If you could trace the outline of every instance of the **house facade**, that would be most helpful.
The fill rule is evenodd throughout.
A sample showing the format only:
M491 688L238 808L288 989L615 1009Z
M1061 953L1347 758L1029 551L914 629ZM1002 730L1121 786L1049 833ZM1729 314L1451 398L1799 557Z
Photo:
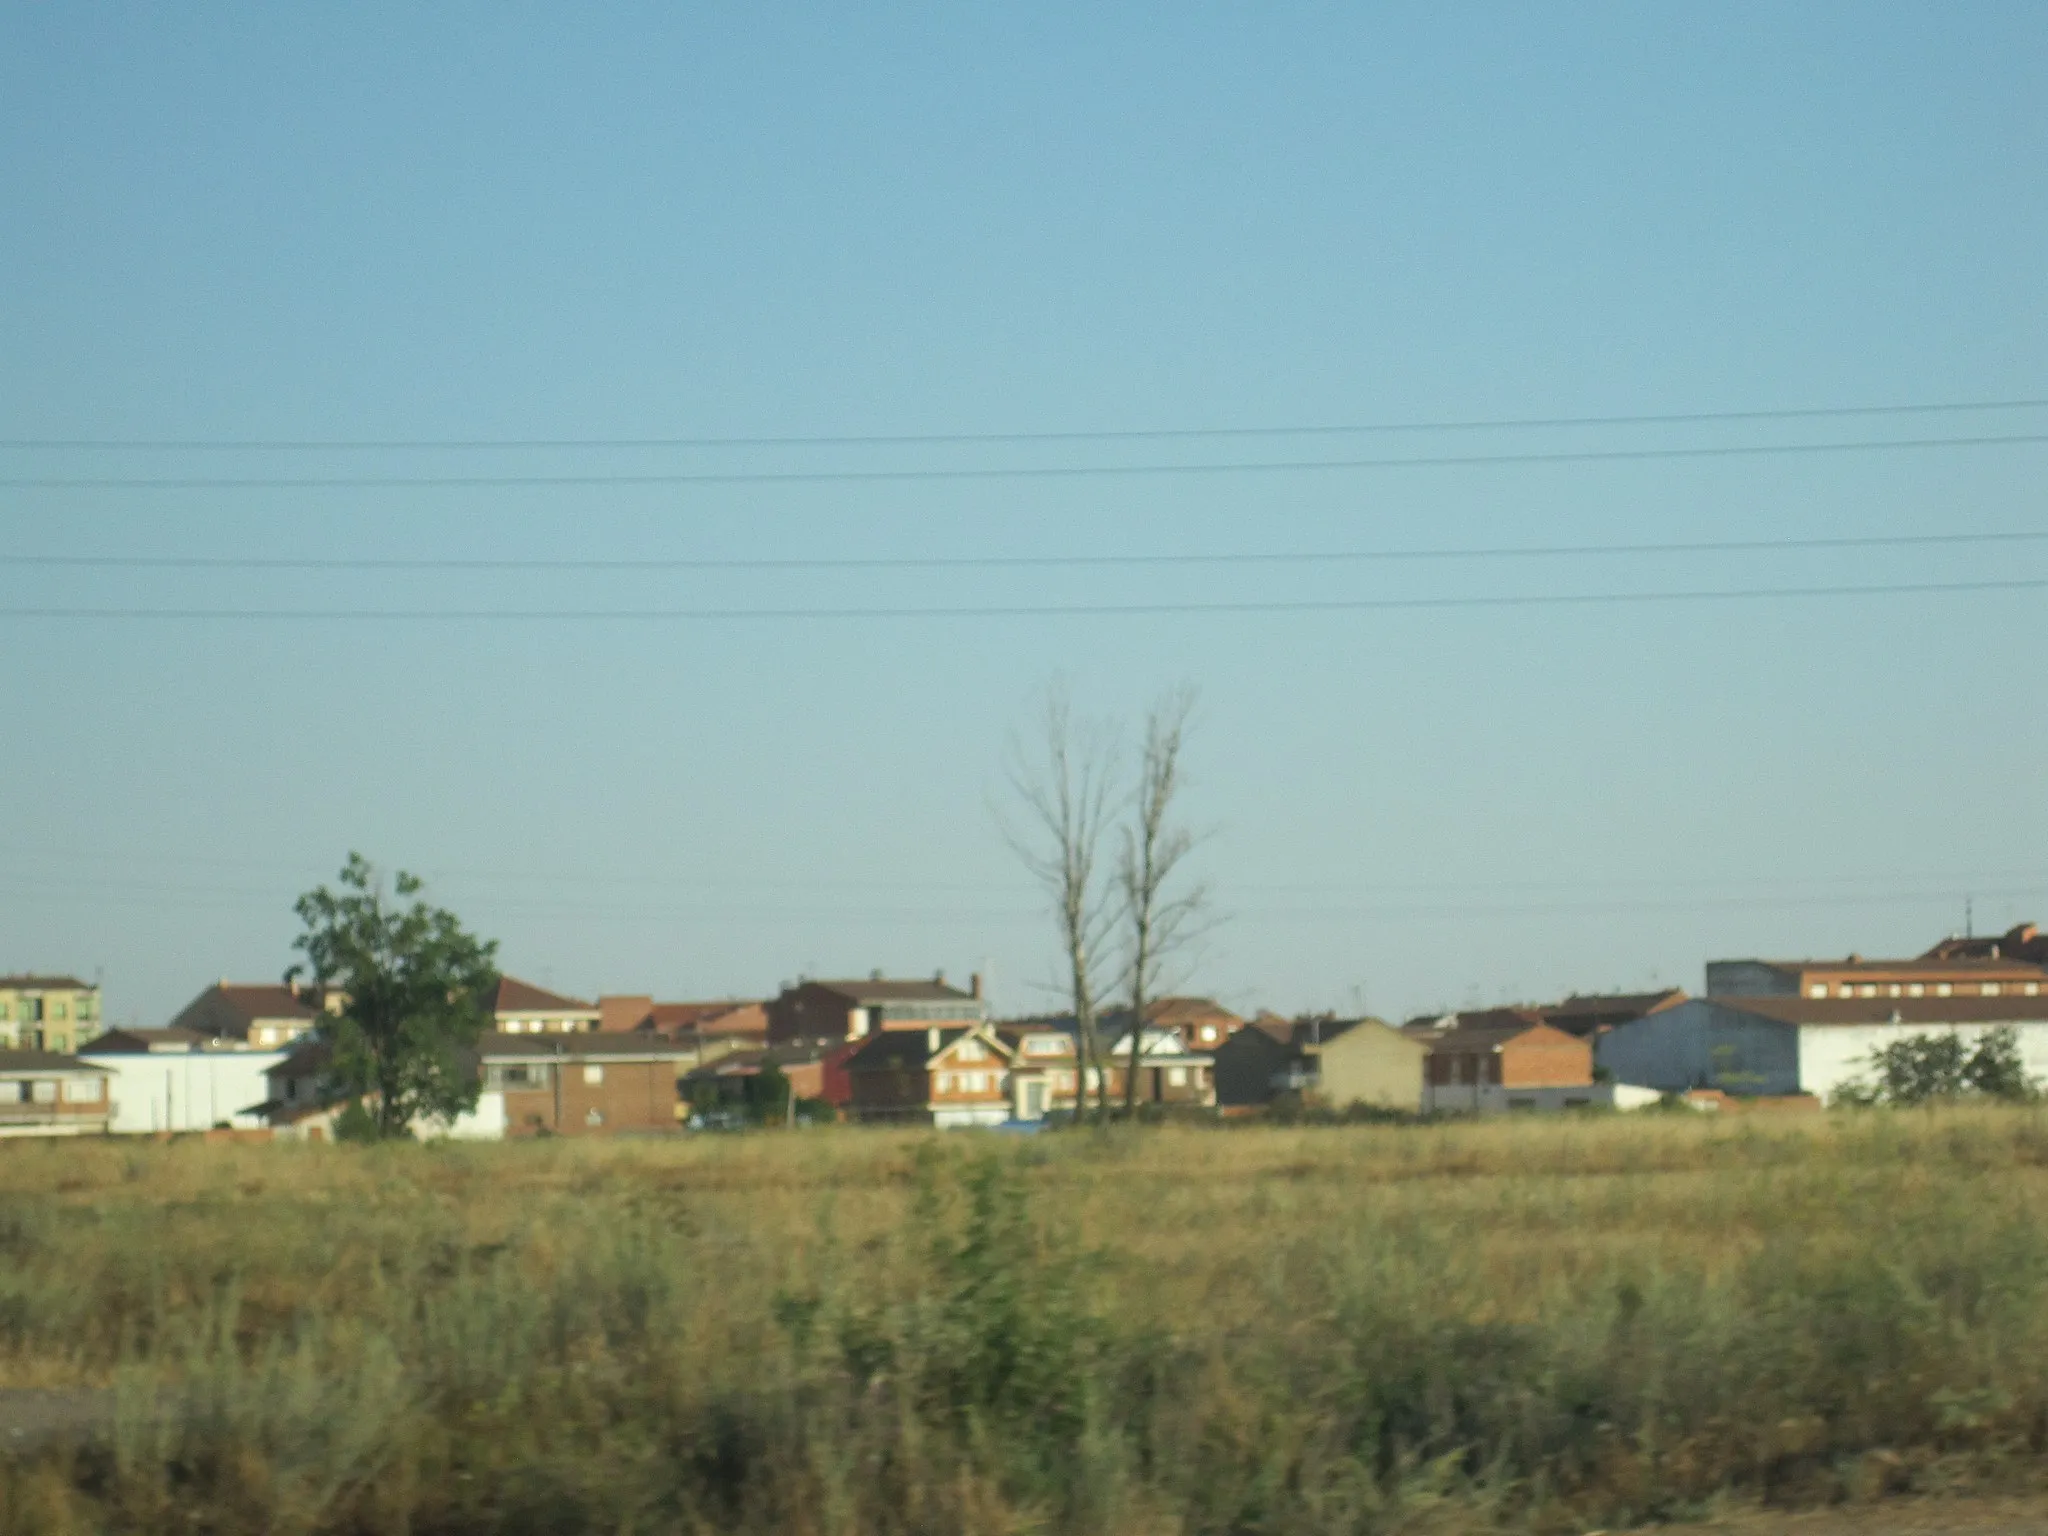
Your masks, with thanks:
M600 1027L603 1012L597 1005L543 989L509 976L501 976L493 998L492 1007L495 1032L506 1034L567 1034L597 1032Z
M67 1055L101 1031L101 999L99 989L68 975L13 974L0 977L0 1049L45 1050Z
M1492 1113L1514 1110L1574 1108L1614 1102L1613 1094L1593 1081L1593 1043L1550 1025L1534 1010L1494 1009L1405 1026L1404 1031L1428 1047L1421 1108L1436 1113Z
M1610 1032L1599 1044L1598 1062L1619 1083L1660 1091L1717 1090L1741 1099L1807 1094L1830 1102L1844 1086L1867 1075L1873 1051L1907 1038L1955 1033L1970 1042L1992 1029L2010 1027L2016 1034L2026 1072L2048 1080L2048 996L2021 992L1987 995L1818 997L1782 994L1702 997Z
M107 1071L98 1065L67 1055L39 1049L0 1049L0 1138L55 1137L105 1133L111 1110Z
M930 980L888 979L877 973L866 980L800 980L766 1005L768 1045L780 1045L798 1042L843 1042L894 1029L917 1030L933 1028L972 1029L988 1021L978 975L965 991L947 985L942 971Z
M170 1028L217 1040L234 1042L256 1049L283 1049L311 1033L330 1011L338 1011L338 999L324 999L316 990L283 984L237 984L223 979L201 993L172 1020Z
M2048 971L2038 964L1993 954L1969 954L1896 960L1872 960L1853 954L1840 961L1810 960L1780 961L1741 959L1713 961L1706 966L1707 997L1797 997L1812 1000L1840 1000L2038 997L2048 991Z
M187 1029L118 1029L101 1034L82 1051L79 1058L107 1072L112 1114L107 1128L115 1134L178 1133L220 1128L255 1129L268 1124L263 1108L270 1095L268 1075L288 1057L289 1051L257 1049L235 1040L200 1035Z
M1376 1018L1349 1021L1310 1022L1311 1039L1297 1042L1300 1053L1314 1068L1312 1085L1308 1091L1317 1103L1336 1110L1363 1107L1417 1113L1423 1108L1427 1061L1432 1053L1429 1043Z
M488 1034L477 1045L484 1099L497 1098L505 1137L674 1132L683 1121L683 1104L678 1091L678 1064L688 1049L658 1038L592 1033L561 1036Z
M848 1112L857 1121L952 1128L999 1125L1011 1118L1009 1072L1014 1052L988 1025L944 1026L935 1024L923 1029L891 1028L872 1035L846 1059L845 1069L850 1088Z

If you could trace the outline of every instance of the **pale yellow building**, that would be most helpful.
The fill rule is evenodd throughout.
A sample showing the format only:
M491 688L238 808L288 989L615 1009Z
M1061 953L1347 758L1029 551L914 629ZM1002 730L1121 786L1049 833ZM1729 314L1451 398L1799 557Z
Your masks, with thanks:
M0 1048L45 1051L69 1055L102 1031L100 989L70 976L57 975L0 975Z
M1353 1023L1333 1024L1335 1032L1324 1038L1304 1041L1299 1049L1315 1066L1313 1096L1317 1102L1337 1110L1359 1105L1414 1112L1421 1109L1428 1044L1376 1019L1365 1019Z

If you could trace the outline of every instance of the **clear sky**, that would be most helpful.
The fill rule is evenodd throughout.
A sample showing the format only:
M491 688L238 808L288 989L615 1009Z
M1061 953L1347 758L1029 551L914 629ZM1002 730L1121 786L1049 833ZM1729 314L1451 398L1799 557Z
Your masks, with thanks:
M1936 448L1169 475L292 488L0 486L0 968L103 973L111 1016L158 1024L212 978L271 979L290 961L291 897L335 872L349 849L420 873L528 979L566 990L758 995L799 974L991 970L1001 1008L1044 1006L1051 930L990 820L1005 738L1059 672L1090 710L1126 718L1182 680L1202 690L1186 803L1223 919L1185 981L1240 1007L1412 1010L1659 982L1695 985L1709 956L1915 951L1951 929L2048 915L2041 589L1582 606L943 617L277 620L22 617L20 610L877 610L1617 593L2048 579L2048 543L1193 566L691 570L275 570L29 565L22 556L598 560L1240 554L2048 532L2042 443ZM1488 455L2048 433L2048 408L1838 419L1159 441L307 452L25 447L23 440L492 440L847 436L1355 425L2048 398L2048 8L1857 4L955 7L33 6L0 9L0 437L0 479L379 478L789 473Z

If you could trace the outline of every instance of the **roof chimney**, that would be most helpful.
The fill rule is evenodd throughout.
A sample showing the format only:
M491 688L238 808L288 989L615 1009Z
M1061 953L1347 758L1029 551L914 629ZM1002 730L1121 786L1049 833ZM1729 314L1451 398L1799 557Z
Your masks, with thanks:
M870 973L870 981L880 982L883 978L883 970L880 968L873 968Z
M928 1056L937 1054L940 1047L940 1029L936 1026L929 1026L927 1032L927 1052Z
M976 1000L981 1000L983 996L983 981L980 972L971 974L970 981L970 996Z
M934 982L942 986L945 982L945 973L942 967L934 972Z

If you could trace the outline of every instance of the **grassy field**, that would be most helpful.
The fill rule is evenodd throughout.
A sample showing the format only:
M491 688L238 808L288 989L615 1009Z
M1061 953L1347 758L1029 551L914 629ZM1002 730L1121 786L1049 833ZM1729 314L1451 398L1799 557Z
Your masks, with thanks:
M1281 1532L1614 1528L1747 1503L1819 1504L1946 1489L2030 1487L2048 1439L2048 1119L2026 1109L1756 1119L1662 1116L1441 1126L1078 1132L1027 1139L816 1131L634 1143L382 1148L118 1143L0 1145L0 1382L22 1401L103 1404L104 1431L51 1436L0 1461L0 1531Z

